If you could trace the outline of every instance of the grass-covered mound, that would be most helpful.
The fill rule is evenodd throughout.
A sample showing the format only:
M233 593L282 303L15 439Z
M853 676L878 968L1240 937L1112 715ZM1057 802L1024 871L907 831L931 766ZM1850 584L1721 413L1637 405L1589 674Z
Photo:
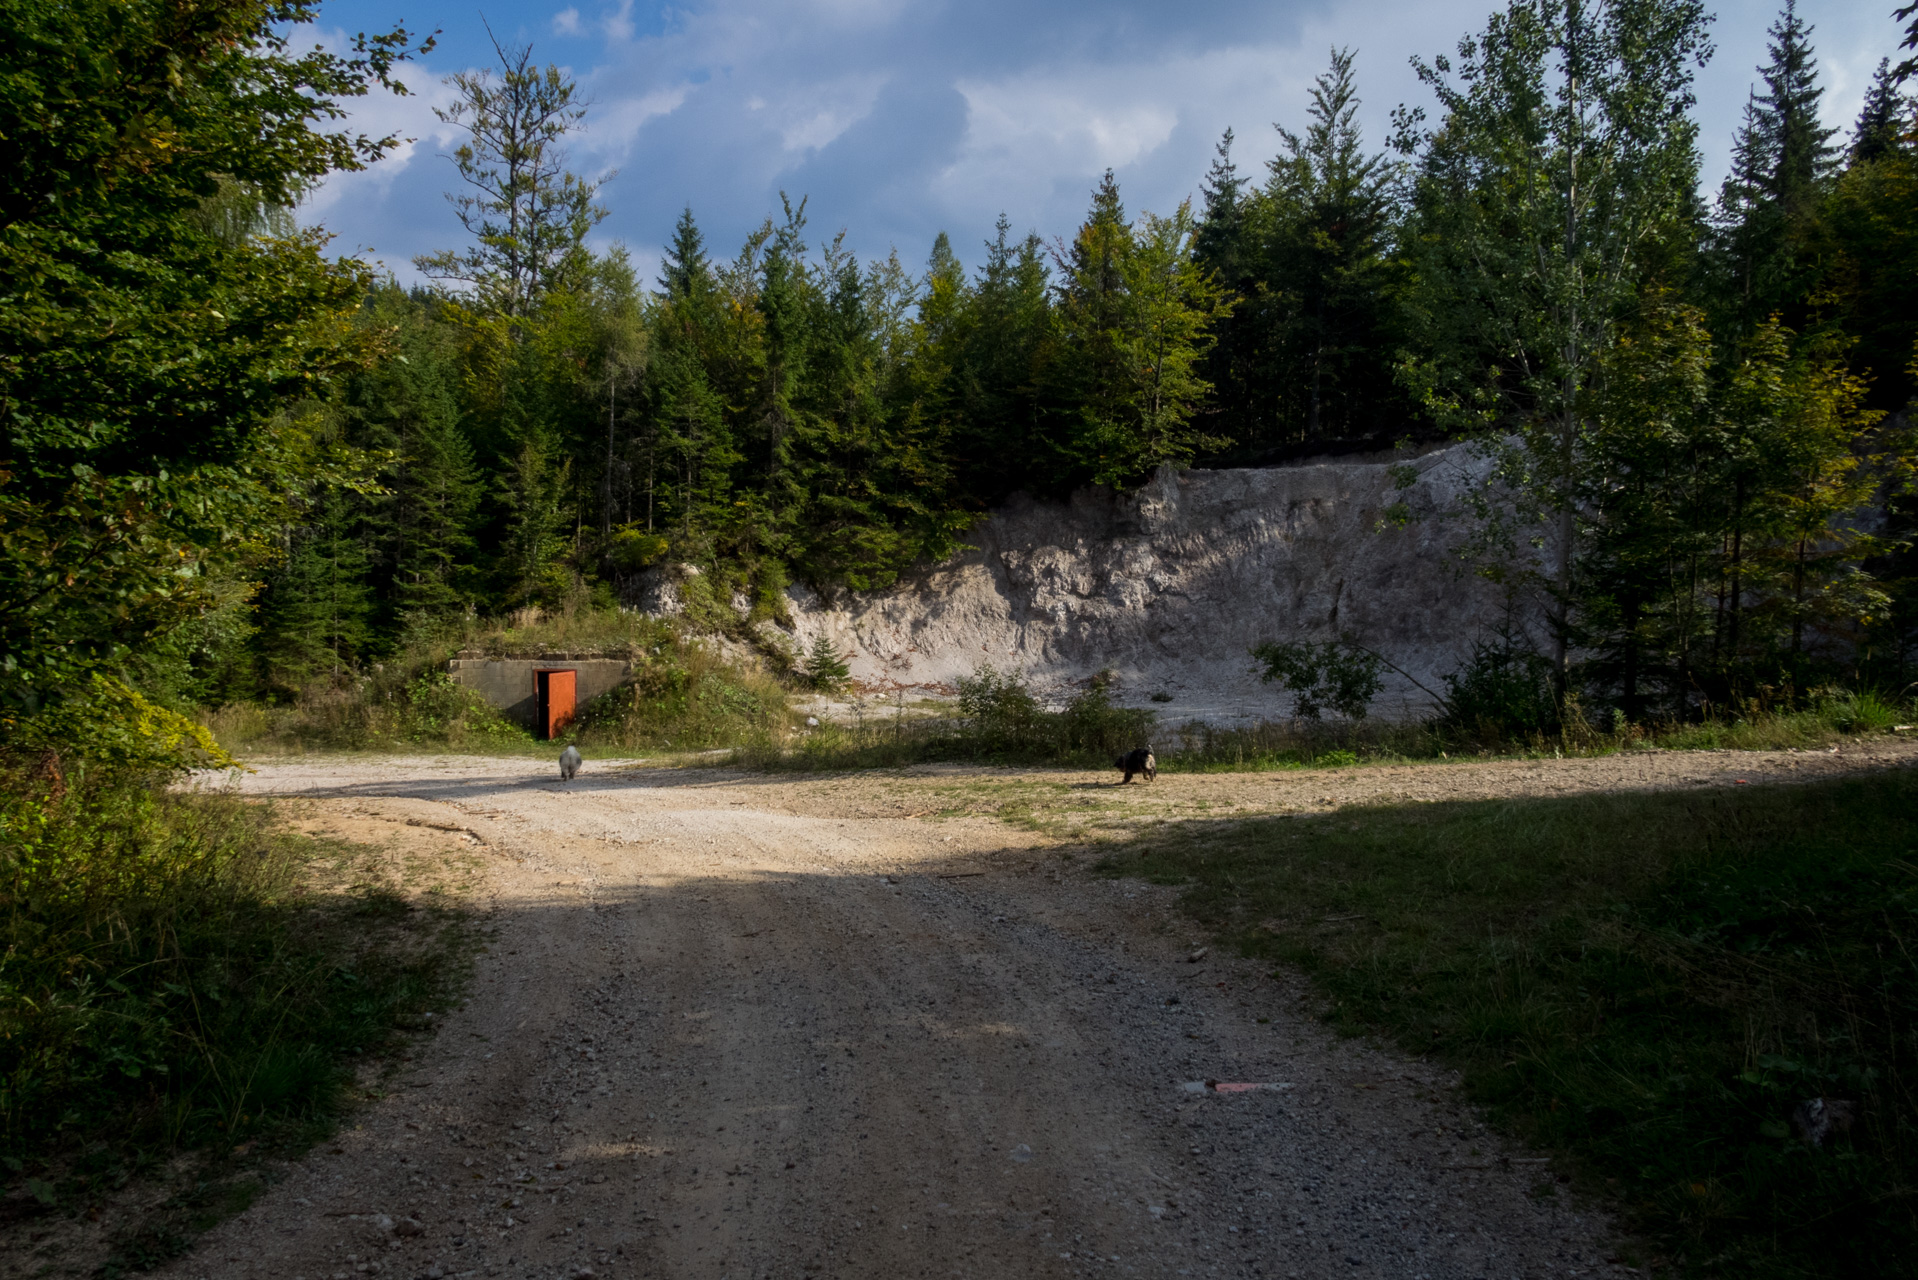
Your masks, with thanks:
M1374 1029L1459 1067L1470 1095L1528 1139L1574 1154L1594 1185L1617 1196L1693 1270L1720 1275L1853 1277L1903 1275L1918 1252L1918 774L1800 786L1352 809L1324 816L1166 825L1110 861L1110 870L1186 885L1189 908L1248 952L1301 967L1324 990L1334 1022L1350 1030ZM1792 1110L1814 1096L1857 1103L1855 1127L1814 1150L1792 1134Z
M551 659L618 658L632 662L633 673L623 685L583 705L568 740L591 752L702 750L784 739L791 721L786 685L755 657L693 633L682 625L620 610L583 608L549 615L529 609L501 619L454 618L419 628L394 656L368 669L314 682L287 704L235 704L203 713L222 746L233 751L384 750L434 749L494 754L550 753L555 747L507 719L447 673L453 657Z

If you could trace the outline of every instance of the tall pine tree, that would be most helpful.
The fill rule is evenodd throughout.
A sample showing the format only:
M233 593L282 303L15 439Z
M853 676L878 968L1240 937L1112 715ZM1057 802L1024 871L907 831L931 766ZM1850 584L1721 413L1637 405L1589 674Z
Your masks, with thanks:
M1837 130L1821 124L1820 107L1823 95L1810 38L1813 30L1797 14L1794 0L1789 0L1770 30L1769 63L1758 69L1765 91L1752 93L1733 147L1733 169L1722 188L1716 213L1717 241L1713 257L1718 277L1714 327L1720 339L1735 346L1776 313L1795 326L1804 322L1803 302L1819 270L1814 251L1819 207L1836 171L1839 151L1832 140Z

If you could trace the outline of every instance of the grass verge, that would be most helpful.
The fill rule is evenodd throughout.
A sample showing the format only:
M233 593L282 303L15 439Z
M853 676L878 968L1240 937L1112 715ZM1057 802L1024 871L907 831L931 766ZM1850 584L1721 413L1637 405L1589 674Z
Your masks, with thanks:
M1337 1026L1385 1033L1409 1050L1436 1055L1462 1071L1467 1093L1513 1132L1575 1156L1591 1182L1622 1202L1636 1224L1666 1241L1679 1268L1695 1274L1791 1277L1901 1276L1918 1253L1918 775L1903 771L1867 779L1701 793L1538 799L1347 810L1321 817L1167 824L1107 861L1108 871L1185 885L1188 909L1247 953L1299 966L1321 987ZM1792 1110L1814 1096L1856 1102L1856 1126L1816 1150L1792 1135Z
M415 907L388 883L366 878L324 895L307 887L309 862L341 851L282 829L269 808L227 796L176 794L149 780L75 773L62 784L13 775L0 799L0 1176L0 1226L24 1226L30 1239L66 1220L93 1215L134 1177L163 1171L169 1183L187 1169L189 1188L124 1230L108 1267L147 1267L181 1250L196 1232L246 1202L247 1182L230 1177L247 1156L293 1155L324 1134L356 1093L360 1067L387 1052L453 1000L463 966L463 916L454 908Z

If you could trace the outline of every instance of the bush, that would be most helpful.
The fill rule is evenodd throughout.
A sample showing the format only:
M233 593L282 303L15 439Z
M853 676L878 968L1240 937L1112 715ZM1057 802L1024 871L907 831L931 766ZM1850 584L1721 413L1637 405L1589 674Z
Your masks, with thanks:
M1139 746L1149 745L1148 740L1157 715L1149 710L1116 707L1111 703L1110 692L1112 680L1109 672L1102 672L1093 678L1086 690L1069 700L1060 718L1065 751L1075 757L1090 753L1095 759L1110 758Z
M982 665L970 676L957 680L959 714L967 720L968 737L975 748L991 755L1040 747L1040 738L1053 736L1040 731L1045 722L1043 709L1024 681L1023 672L1000 672L990 665Z
M1315 643L1307 642L1269 642L1255 647L1250 654L1264 666L1260 679L1288 690L1294 694L1296 717L1317 722L1328 705L1350 721L1365 718L1371 701L1382 688L1381 660L1377 655L1342 641Z
M1525 741L1558 731L1559 715L1551 662L1508 638L1492 643L1475 642L1470 659L1461 669L1445 676L1446 693L1438 723L1442 732L1473 743L1487 745Z
M152 777L94 766L69 773L64 795L13 761L0 783L0 941L0 1155L30 1171L77 1140L101 1140L123 1160L261 1136L295 1138L325 1121L343 1102L352 1079L351 1057L386 1046L403 1022L449 999L453 975L445 949L388 946L390 905L376 892L346 905L321 903L301 890L298 874L312 842L276 831L269 809L230 797L173 793Z
M639 657L637 670L627 683L586 703L576 717L572 738L583 748L691 750L733 746L783 734L791 718L786 691L766 672L732 664L714 650L699 643L676 643Z

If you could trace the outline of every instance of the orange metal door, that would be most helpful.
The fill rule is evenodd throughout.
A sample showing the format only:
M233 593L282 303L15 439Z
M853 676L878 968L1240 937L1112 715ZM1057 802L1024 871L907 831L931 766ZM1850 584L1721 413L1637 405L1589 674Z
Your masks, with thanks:
M538 732L547 740L559 737L566 731L575 714L576 674L575 669L536 669Z

